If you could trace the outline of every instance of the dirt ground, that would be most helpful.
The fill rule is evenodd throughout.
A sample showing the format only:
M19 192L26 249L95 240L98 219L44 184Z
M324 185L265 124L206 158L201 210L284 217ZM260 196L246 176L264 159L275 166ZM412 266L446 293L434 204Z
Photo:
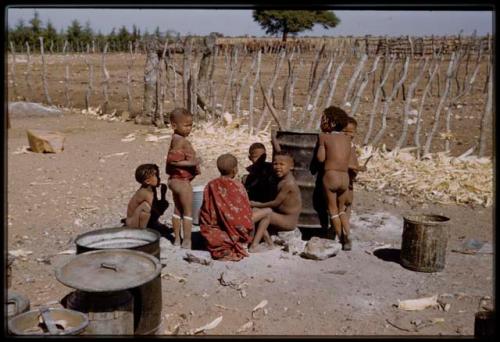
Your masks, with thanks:
M216 328L206 331L206 335L340 335L344 336L389 335L442 335L469 336L474 334L474 317L482 297L494 297L493 254L464 254L452 252L470 238L493 244L492 208L432 204L417 205L409 198L395 198L379 193L356 190L353 218L353 250L322 261L307 260L279 249L252 255L237 263L214 261L210 267L184 261L185 251L167 242L166 265L162 273L170 274L162 278L162 322L159 335L174 331L183 335L222 316L222 320ZM58 253L75 249L74 240L79 234L106 227L117 227L125 213L128 200L137 187L134 177L135 166L147 162L156 162L164 171L164 158L170 139L150 143L140 138L126 144L120 140L139 129L154 131L154 127L138 126L130 122L106 122L78 113L66 112L63 117L23 118L12 117L7 143L7 196L8 206L7 247L9 251L32 251L28 256L17 258L13 266L12 290L28 296L32 309L42 306L59 307L59 301L72 290L56 281L54 270L74 256ZM441 214L450 217L445 269L437 273L420 273L404 269L398 261L404 215L419 212ZM27 128L58 130L66 136L64 152L56 154L14 153L28 145L26 133ZM448 312L433 307L420 311L404 311L396 307L398 300L421 298L438 295L441 302L450 304ZM246 278L245 296L235 289L221 285L218 279L221 273L230 270L239 273ZM215 167L208 164L192 185L203 184L217 175ZM252 309L266 299L267 305L252 316ZM161 220L169 222L172 207ZM240 160L240 171L248 164L248 160ZM247 330L238 332L248 321ZM199 240L199 233L193 232L193 238ZM200 248L200 243L195 243L194 248Z

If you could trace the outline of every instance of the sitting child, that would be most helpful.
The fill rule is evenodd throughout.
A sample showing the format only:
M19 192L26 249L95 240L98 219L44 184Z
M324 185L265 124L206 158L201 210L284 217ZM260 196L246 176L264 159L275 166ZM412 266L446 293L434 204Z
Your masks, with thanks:
M142 185L135 193L130 200L127 207L127 216L124 223L126 227L133 228L142 228L151 227L165 211L168 207L168 203L164 197L167 189L165 184L161 184L162 188L162 201L157 201L156 188L160 186L159 167L155 164L142 164L135 170L135 179Z
M274 200L262 203L253 201L249 202L254 209L253 214L252 221L257 224L256 232L253 240L249 248L249 252L256 252L260 251L259 244L262 239L265 240L269 249L273 248L273 243L267 230L270 225L277 230L288 231L295 229L297 224L302 205L300 190L291 171L294 165L293 157L284 152L276 152L273 161L273 168L279 182L277 186L277 195Z
M351 242L349 236L349 222L345 214L346 204L348 193L349 180L348 169L351 151L351 138L341 132L347 125L347 114L340 108L334 106L330 106L324 110L325 121L322 117L322 122L327 121L334 123L332 133L320 133L318 139L318 146L317 157L319 162L324 164L323 187L327 198L328 212L329 217L336 234L342 244L344 250L351 250Z
M172 216L172 223L175 239L173 244L177 246L181 244L180 232L181 224L183 228L183 237L182 248L191 249L192 209L193 196L191 182L196 175L200 174L199 166L201 160L196 158L196 154L190 142L186 139L192 129L193 119L192 114L185 109L176 107L170 115L170 121L174 132L171 139L171 143L166 158L166 172L169 176L168 185L172 192L175 206L174 214Z
M266 161L266 147L261 143L253 143L249 149L249 158L252 164L246 168L249 173L243 180L249 199L253 201L262 202L270 201L276 197L276 182L274 178L272 163Z
M238 172L237 158L230 154L222 154L217 160L217 167L221 176L209 182L204 189L203 200L202 206L200 210L200 230L201 234L205 240L207 248L211 254L213 259L237 261L249 255L248 254L242 244L247 244L252 240L251 233L253 231L252 212L247 194L242 184L234 179Z

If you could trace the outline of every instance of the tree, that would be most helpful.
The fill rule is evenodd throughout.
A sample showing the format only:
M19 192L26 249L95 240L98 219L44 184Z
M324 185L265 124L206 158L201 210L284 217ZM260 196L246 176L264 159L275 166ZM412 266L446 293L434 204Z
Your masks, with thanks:
M79 43L82 38L82 28L80 23L75 19L68 28L67 31L67 37L68 43L75 49L72 51L76 51Z
M43 33L44 38L44 42L45 48L46 50L50 49L51 44L53 44L57 45L58 41L58 35L56 30L50 20L48 20L47 25Z
M94 34L90 21L87 21L81 35L82 44L85 46L85 49L88 43L90 47L90 45L94 39Z
M253 20L258 22L262 28L266 30L266 34L277 34L282 33L282 40L286 41L288 34L296 35L298 33L307 30L311 30L315 24L319 24L326 28L335 27L340 23L340 19L331 11L310 11L288 10L284 11L274 10L257 10L253 11Z
M39 13L35 10L34 15L34 17L28 22L31 24L29 40L30 45L33 47L37 46L38 42L39 42L39 38L42 34L42 23L39 17Z
M127 51L129 41L131 40L131 36L127 29L125 25L123 25L119 30L117 39L120 47L121 52L122 51Z

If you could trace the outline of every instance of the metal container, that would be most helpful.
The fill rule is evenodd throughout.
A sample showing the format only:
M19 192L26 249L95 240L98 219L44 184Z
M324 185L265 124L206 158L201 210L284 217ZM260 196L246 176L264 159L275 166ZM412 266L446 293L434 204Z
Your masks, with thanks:
M404 217L404 227L402 237L401 253L400 256L402 266L411 270L422 272L437 272L443 270L445 265L445 259L448 236L448 224L449 218L441 215L414 215Z
M77 254L97 250L110 250L120 248L124 248L144 252L160 259L159 233L150 229L116 228L107 228L86 233L79 236L76 240L77 249ZM134 330L135 334L155 334L161 323L162 299L162 291L160 274L154 279L136 288L129 289L134 297Z
M294 167L293 174L301 191L302 205L302 209L298 221L298 228L328 228L328 220L326 202L322 188L322 177L323 173L316 159L318 132L284 131L276 131L276 137L277 141L282 151L286 152L292 156L294 160Z
M120 227L115 228L106 228L88 232L80 235L75 239L76 247L76 253L79 254L90 251L116 249L128 249L141 251L154 256L160 259L160 248L159 243L160 235L157 231L150 229L139 229Z
M484 311L480 311L475 314L474 329L474 337L477 338L494 337L496 328L496 314L494 310L488 310Z
M128 291L100 292L96 293L80 291L73 291L61 301L65 308L75 310L84 313L88 316L89 323L82 335L134 335L134 315L133 311L134 305L132 294Z
M12 318L8 322L8 328L10 333L16 335L79 335L87 328L89 321L85 314L73 310L54 308L49 308L42 314L42 310L35 310L24 313ZM52 324L49 331L49 325L39 323L42 318L44 322L51 321Z
M8 293L6 305L7 305L7 318L11 318L20 314L26 312L30 309L30 303L29 299L22 295L16 292L8 290Z
M203 194L205 186L206 185L200 185L202 186L197 186L193 187L193 195L192 212L193 224L195 225L199 225L199 213L202 205L203 199Z

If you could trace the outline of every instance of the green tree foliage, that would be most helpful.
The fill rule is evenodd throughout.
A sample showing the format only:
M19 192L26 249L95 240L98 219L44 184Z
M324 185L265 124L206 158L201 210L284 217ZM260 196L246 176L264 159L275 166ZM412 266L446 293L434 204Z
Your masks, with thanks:
M80 23L75 19L68 28L66 33L66 37L73 51L77 51L80 50L79 46L80 42L82 39L82 27Z
M39 13L35 10L34 15L34 16L29 22L31 26L30 29L30 34L28 39L29 43L32 47L39 46L39 37L42 36L42 23L39 17Z
M131 35L126 27L127 26L122 26L119 30L117 39L119 44L119 47L120 51L126 51L128 47L129 41L131 41L132 40Z
M59 40L59 36L55 28L51 22L52 21L48 20L47 25L43 32L44 42L44 48L45 50L49 50L52 45L53 45L57 46L60 42Z
M86 50L88 44L89 48L93 47L92 46L92 42L94 39L94 33L91 27L91 25L90 21L87 21L81 33L81 43L85 48Z
M311 30L315 24L321 25L325 28L335 27L341 22L334 13L330 11L311 11L289 10L282 11L278 10L256 10L252 12L254 21L258 22L262 28L266 30L266 34L271 34L273 35L281 33L283 41L286 41L289 33L293 35L306 30Z

